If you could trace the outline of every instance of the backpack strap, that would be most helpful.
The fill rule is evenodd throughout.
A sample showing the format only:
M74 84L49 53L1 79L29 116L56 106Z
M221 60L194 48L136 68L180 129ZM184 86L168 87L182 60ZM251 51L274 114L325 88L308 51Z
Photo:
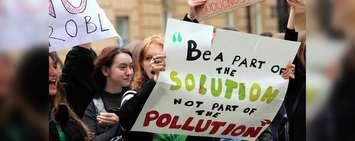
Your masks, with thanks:
M95 107L96 107L97 113L100 114L102 112L106 112L103 101L101 97L97 97L99 98L93 98L93 102ZM115 137L112 138L108 141L124 141L124 139L122 135L117 135L119 131L123 130L120 128L123 128L119 125L117 129L116 130Z
M98 114L102 112L105 112L104 104L101 97L97 97L99 98L93 98L93 101L94 105L96 108Z
M137 92L133 90L129 90L125 92L122 97L121 104L121 108L122 106L122 105L130 99L136 94L137 94Z

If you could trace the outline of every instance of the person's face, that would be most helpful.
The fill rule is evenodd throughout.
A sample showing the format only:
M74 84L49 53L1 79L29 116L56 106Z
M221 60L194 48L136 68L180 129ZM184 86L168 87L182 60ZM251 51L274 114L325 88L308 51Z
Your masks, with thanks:
M154 77L154 72L152 72L152 68L150 64L153 57L153 56L158 55L164 55L163 48L161 45L157 44L152 44L146 48L145 51L145 55L143 57L143 68L145 72L149 78L149 79L153 79Z
M104 68L103 72L106 77L108 81L108 83L112 83L120 87L127 87L129 86L133 76L133 62L132 57L125 53L119 53L121 54L117 54L114 58L113 63L110 68Z
M56 94L58 90L57 89L57 84L58 76L57 63L55 63L53 59L50 56L49 58L49 95L54 95Z

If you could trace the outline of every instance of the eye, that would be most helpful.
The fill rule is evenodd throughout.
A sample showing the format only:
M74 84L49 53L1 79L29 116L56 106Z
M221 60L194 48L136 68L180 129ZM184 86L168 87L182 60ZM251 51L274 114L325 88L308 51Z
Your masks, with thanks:
M121 64L117 67L122 70L123 70L127 68L129 66L126 64Z
M145 60L150 61L152 58L152 56L147 56L146 55Z
M55 63L52 64L52 65L54 69L57 69L58 67L59 66Z

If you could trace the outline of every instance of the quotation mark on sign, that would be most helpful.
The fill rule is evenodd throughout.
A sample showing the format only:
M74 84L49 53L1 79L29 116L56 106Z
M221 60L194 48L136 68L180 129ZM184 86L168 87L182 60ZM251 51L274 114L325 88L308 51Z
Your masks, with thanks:
M179 32L175 32L173 35L172 41L174 42L172 43L177 43L175 42L181 43L182 41L181 33Z

